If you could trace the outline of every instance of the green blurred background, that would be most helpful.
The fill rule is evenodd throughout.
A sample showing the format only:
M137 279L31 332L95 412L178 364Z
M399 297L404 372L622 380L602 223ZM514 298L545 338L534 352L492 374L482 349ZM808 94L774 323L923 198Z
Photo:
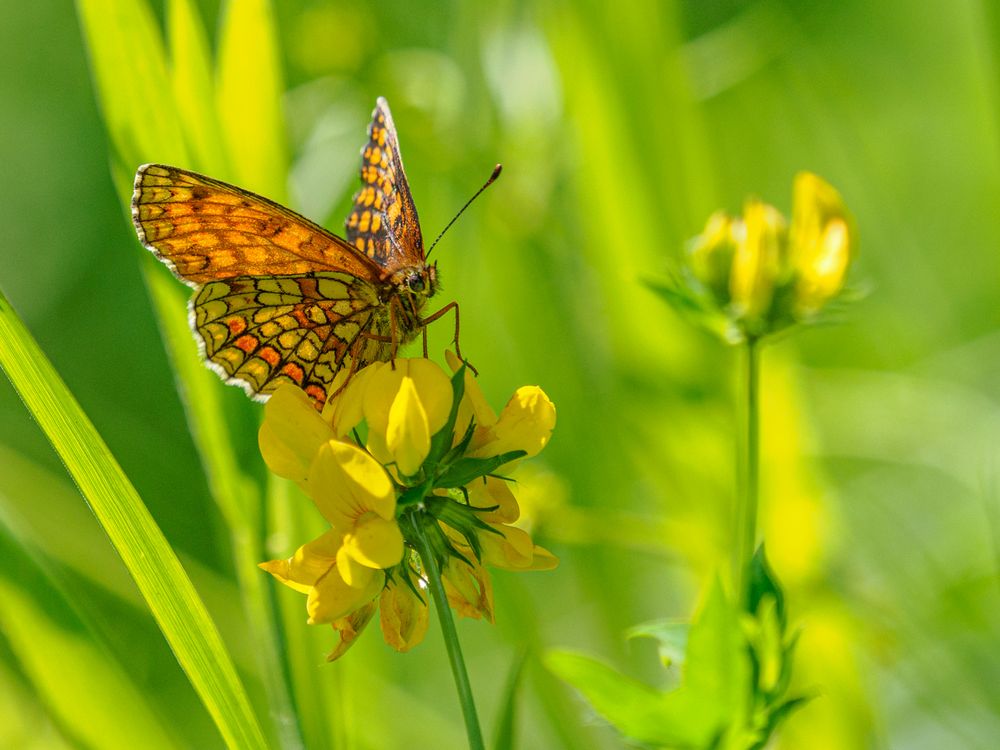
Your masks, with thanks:
M701 584L728 563L733 480L735 355L680 321L645 288L715 208L738 209L745 195L757 194L787 211L793 174L810 168L838 187L858 221L862 252L852 276L871 291L840 326L806 331L765 351L763 526L775 569L787 585L792 616L803 628L797 683L819 696L789 721L776 745L783 748L992 748L1000 744L1000 171L1000 14L988 1L776 1L416 3L393 1L276 3L284 70L290 205L338 231L357 182L358 153L376 95L390 100L425 237L433 237L500 160L506 171L434 251L444 278L443 298L462 303L463 345L496 407L523 383L540 383L560 409L556 436L524 481L523 502L537 539L563 559L555 573L496 574L497 624L459 623L486 726L496 715L506 673L520 647L570 646L601 655L638 678L664 683L651 644L625 642L624 628L648 618L689 615ZM200 467L139 267L143 256L122 204L74 7L69 1L5 2L0 14L0 285L107 441L194 578L253 692L256 666L237 599L228 538ZM1 381L0 400L0 747L136 747L120 737L157 735L167 747L221 747L219 739L110 546L12 389ZM372 631L335 666L322 664L334 633L316 628L316 677L347 718L329 748L459 747L461 724L436 624L424 646L397 656ZM611 748L621 743L579 700L529 659L520 700L519 733L523 748ZM219 387L240 431L246 473L263 478L255 437L257 413L238 390ZM198 4L210 33L218 26L219 2ZM431 337L438 352L447 342L443 325Z

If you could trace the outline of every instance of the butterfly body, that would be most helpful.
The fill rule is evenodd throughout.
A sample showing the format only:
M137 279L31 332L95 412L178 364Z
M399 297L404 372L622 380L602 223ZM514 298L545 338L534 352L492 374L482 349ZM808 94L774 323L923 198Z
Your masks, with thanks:
M350 373L372 362L390 360L398 347L414 339L429 320L422 316L426 302L438 289L436 265L427 263L419 223L403 170L395 129L386 102L379 98L369 129L369 142L362 151L362 188L355 196L344 239L279 204L229 184L186 170L159 164L146 164L137 170L132 207L133 220L140 241L194 290L188 313L197 342L209 366L228 382L242 386L250 396L263 400L284 381L300 386L321 408L342 369Z

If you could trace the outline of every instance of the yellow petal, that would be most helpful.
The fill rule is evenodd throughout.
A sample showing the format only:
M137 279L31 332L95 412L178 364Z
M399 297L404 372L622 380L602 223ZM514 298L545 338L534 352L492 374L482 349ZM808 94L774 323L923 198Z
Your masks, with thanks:
M356 524L354 532L345 534L341 553L364 566L385 569L397 564L402 558L404 547L402 534L395 519L387 520L370 513ZM354 586L355 584L345 575L345 579Z
M532 561L527 570L551 570L558 566L558 558L546 549L535 544L533 551Z
M319 510L333 527L345 533L352 531L356 520L368 512L374 512L386 519L394 519L396 502L393 484L381 465L367 453L353 444L331 440L321 447L312 465L309 477L310 493Z
M556 409L545 393L538 386L524 386L518 389L504 408L492 429L493 439L483 445L475 445L470 455L482 457L499 455L505 452L516 450L525 450L528 457L536 455L542 450L549 440L556 421Z
M787 273L787 231L784 218L774 207L757 200L751 200L745 205L742 234L738 239L730 283L730 294L734 309L740 317L753 321L763 319L769 311L775 287Z
M341 544L341 534L332 529L299 548L292 557L285 560L273 560L259 564L260 568L267 571L284 584L302 593L308 593L312 586L336 564L336 557Z
M484 618L489 622L494 623L493 593L491 580L487 571L470 556L471 565L454 557L450 558L447 567L442 573L442 579L450 606L461 616L477 619Z
M480 535L483 549L483 562L503 569L514 570L545 570L555 568L558 564L558 559L546 549L534 544L527 533L521 529L505 525L491 525L499 534L484 533Z
M428 423L427 413L412 378L404 376L390 408L386 430L386 445L395 460L400 471L405 475L415 474L429 453L431 432Z
M332 426L334 432L337 437L343 437L359 424L363 417L363 395L371 378L385 363L378 362L363 368L354 375L349 384L324 406L323 416ZM336 392L346 378L348 371L346 367L340 370L331 388L331 392Z
M321 445L334 436L331 428L317 412L304 392L293 385L283 385L273 393L264 408L264 419L258 435L259 447L266 463L275 474L302 483L307 480L309 468Z
M333 567L324 576L319 579L309 592L307 601L308 623L313 624L329 623L346 616L352 612L370 602L379 594L385 580L383 572L364 567L367 573L363 574L367 579L362 586L351 586L344 580L337 567Z
M426 414L429 432L432 436L446 424L452 405L453 393L449 377L436 363L424 358L412 358L405 361L404 366L417 391Z
M368 585L377 568L362 563L350 554L351 550L345 545L338 550L336 564L336 569L345 583L354 588L363 588Z
M396 360L395 363L387 363L375 370L368 380L362 396L363 413L370 430L385 436L389 417L389 413L405 373L401 364L402 360Z
M712 291L720 302L728 302L729 285L736 245L733 235L733 219L723 212L716 212L709 219L704 230L691 244L689 251L691 269L697 279Z
M497 507L495 510L480 514L480 519L488 523L512 523L517 520L520 515L520 507L514 495L507 482L496 477L487 476L473 482L468 486L470 504L479 508Z
M490 525L497 533L483 533L479 536L483 549L483 561L488 564L505 569L522 569L530 565L532 558L534 546L528 534L520 528L504 525Z
M337 646L327 657L327 661L334 661L344 654L354 642L370 621L378 606L378 602L373 600L348 615L333 622L332 626L338 633L340 640Z
M850 242L847 224L839 220L833 220L826 227L812 262L808 267L803 267L797 280L795 293L797 310L800 314L809 314L814 312L839 293L843 286L850 261Z
M421 601L405 583L389 582L383 590L380 599L380 624L385 642L400 652L405 652L422 642L428 628L429 610L426 601Z
M797 312L807 314L814 312L841 290L850 263L854 254L854 228L853 221L837 191L822 179L812 173L801 173L795 177L791 245L794 269L797 273L795 300Z

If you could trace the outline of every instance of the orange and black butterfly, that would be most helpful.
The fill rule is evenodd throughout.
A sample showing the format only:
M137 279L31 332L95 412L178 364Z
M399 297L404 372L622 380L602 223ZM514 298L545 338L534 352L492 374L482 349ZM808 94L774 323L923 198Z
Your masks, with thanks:
M362 185L346 223L346 241L287 208L250 192L183 169L147 163L137 170L131 213L140 241L195 291L189 306L190 322L206 361L227 383L239 385L251 396L264 401L283 381L298 385L321 407L329 395L336 374L346 367L350 373L372 362L393 358L397 347L412 340L426 324L455 308L457 345L457 304L451 303L427 318L421 316L425 303L438 289L436 265L427 263L420 226L403 167L396 132L386 100L379 98L370 124L361 167Z

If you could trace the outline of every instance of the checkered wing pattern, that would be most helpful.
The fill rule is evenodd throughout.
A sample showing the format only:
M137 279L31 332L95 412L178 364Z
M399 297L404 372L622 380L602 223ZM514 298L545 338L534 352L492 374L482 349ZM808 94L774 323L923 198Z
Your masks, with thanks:
M397 134L387 102L379 97L369 128L369 141L363 149L361 171L362 187L354 197L354 204L346 222L347 241L385 269L388 274L400 268L422 264L425 254L417 213L406 178L400 153Z

